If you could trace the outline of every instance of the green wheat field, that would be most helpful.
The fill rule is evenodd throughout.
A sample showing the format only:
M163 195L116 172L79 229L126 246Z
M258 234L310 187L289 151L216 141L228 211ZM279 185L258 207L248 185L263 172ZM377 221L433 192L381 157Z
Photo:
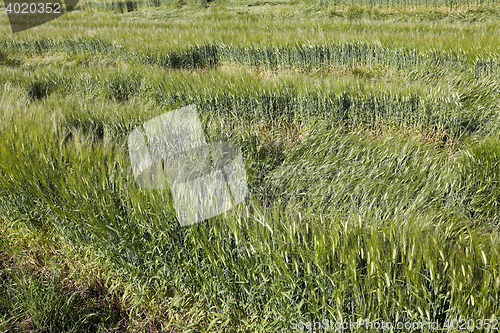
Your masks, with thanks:
M496 0L208 0L83 0L71 12L38 27L12 34L4 5L0 9L0 332L334 332L318 322L437 322L442 332L492 332L500 330L500 1ZM134 181L127 143L130 131L156 116L195 103L207 141L228 141L240 147L246 165L249 198L226 213L186 227L180 226L169 191L140 189ZM375 332L364 326L341 331ZM405 331L428 332L422 327Z

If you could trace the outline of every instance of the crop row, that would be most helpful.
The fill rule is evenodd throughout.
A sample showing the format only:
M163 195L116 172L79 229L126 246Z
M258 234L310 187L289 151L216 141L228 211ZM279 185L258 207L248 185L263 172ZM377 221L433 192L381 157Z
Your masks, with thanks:
M450 96L444 95L426 96L412 91L388 92L366 91L362 92L355 89L298 91L294 86L283 85L270 89L253 91L247 87L236 87L231 91L206 87L199 87L195 84L184 87L161 80L152 83L140 73L136 74L117 74L106 76L65 76L49 75L32 78L16 78L17 85L23 88L28 96L33 100L40 100L55 94L98 97L105 100L120 102L137 99L160 106L173 107L181 105L197 104L202 111L209 114L232 115L242 119L267 119L298 118L305 119L313 117L320 117L345 126L364 124L401 126L429 132L445 133L449 137L454 138L483 129L492 116L493 108L478 108L473 105L463 107L464 97L457 94Z
M371 6L385 6L390 7L399 6L443 6L454 7L464 5L487 5L500 3L498 0L317 0L318 5L348 5ZM172 0L128 0L126 1L87 2L79 4L76 9L96 8L121 12L128 12L147 7L158 7L165 4L170 5L179 3ZM189 1L195 3L195 1Z
M149 7L159 7L163 5L168 5L177 4L177 2L170 0L126 0L124 1L115 0L111 1L83 1L78 4L75 8L75 10L84 10L93 9L113 11L121 13L126 12L130 12Z
M166 69L202 67L210 67L220 63L243 64L253 66L261 66L269 68L318 68L339 65L373 64L392 67L398 70L406 70L421 67L444 67L449 69L462 71L466 69L478 77L499 73L500 65L500 58L497 54L486 58L471 59L467 54L454 52L446 52L438 50L420 51L413 49L396 49L379 45L372 45L364 43L345 43L325 45L299 45L256 47L244 47L221 44L212 44L198 45L182 50L175 50L165 53L144 52L140 53L129 51L122 46L101 39L83 38L60 40L40 39L21 41L16 41L9 39L0 40L0 52L6 53L29 53L42 54L51 52L108 54L117 59L151 65L156 65Z

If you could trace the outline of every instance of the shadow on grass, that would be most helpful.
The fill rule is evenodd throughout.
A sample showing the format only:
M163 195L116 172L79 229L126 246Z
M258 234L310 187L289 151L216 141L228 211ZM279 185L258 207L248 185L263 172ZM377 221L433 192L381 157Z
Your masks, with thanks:
M0 253L0 305L0 332L100 332L107 331L111 327L122 332L126 330L125 321L126 315L119 301L108 296L105 288L99 285L81 286L61 274L54 272L50 274L43 274L24 265L20 265L11 257L5 253Z

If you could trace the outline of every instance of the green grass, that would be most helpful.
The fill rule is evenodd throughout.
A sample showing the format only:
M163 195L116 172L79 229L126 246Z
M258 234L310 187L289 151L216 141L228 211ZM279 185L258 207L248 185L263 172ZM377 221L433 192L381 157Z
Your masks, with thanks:
M282 4L273 6L263 4L249 7L247 3L235 2L210 2L208 8L198 8L191 6L148 8L122 14L105 11L84 10L72 12L46 24L18 34L18 38L29 39L39 37L59 39L78 36L101 38L137 50L155 51L161 53L166 50L188 48L194 44L215 43L219 42L238 46L301 45L346 42L379 42L385 46L399 47L404 46L422 50L465 51L475 55L493 54L497 53L500 39L496 23L498 9L497 5L486 6L476 5L466 6L451 10L446 6L430 7L437 17L429 17L429 7L421 6L414 9L410 8L396 7L393 14L386 8L374 9L361 6L362 12L372 13L376 10L382 13L381 19L361 18L338 17L331 13L338 9L339 13L349 12L346 6L327 8L319 7L314 3L301 3L293 5ZM3 25L0 31L4 37L11 32L6 15L2 15ZM152 29L159 32L168 31L168 37L162 33L151 34ZM388 11L390 16L382 17ZM81 2L79 6L84 6L86 2Z
M14 35L5 26L0 44L0 224L1 243L0 290L0 331L69 332L149 331L238 332L292 331L291 321L334 320L437 321L442 324L448 319L498 319L500 312L499 221L500 189L500 101L498 5L467 2L416 2L405 6L390 3L242 2L220 1L201 3L83 1L76 10L42 26ZM249 183L249 198L229 212L187 227L180 227L169 191L142 190L135 184L128 155L127 135L137 126L154 117L187 104L197 104L207 141L229 141L241 147Z
M99 260L93 255L93 263L75 265L75 258L83 259L91 253L85 250L74 252L61 246L50 232L39 229L20 228L19 224L2 221L1 226L2 241L0 245L0 283L2 290L0 297L2 304L0 308L0 332L104 332L108 329L123 329L128 317L125 308L127 302L122 302L116 289L117 282L105 281L107 275L95 273L96 267L103 271L105 264L104 260Z

